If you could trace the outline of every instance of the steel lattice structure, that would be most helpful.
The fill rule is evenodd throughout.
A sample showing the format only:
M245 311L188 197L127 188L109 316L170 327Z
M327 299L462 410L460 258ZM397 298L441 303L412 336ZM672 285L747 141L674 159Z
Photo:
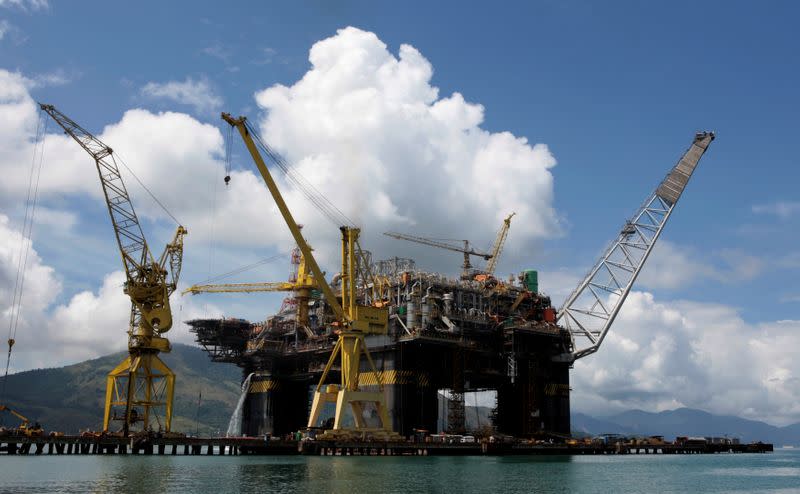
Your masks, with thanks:
M560 360L573 361L591 354L598 350L609 330L694 171L700 159L715 136L713 132L698 132L689 149L632 218L625 223L618 236L568 298L557 314L558 323L569 330L573 339L573 352L559 356ZM577 344L576 337L585 338L589 345L581 346Z

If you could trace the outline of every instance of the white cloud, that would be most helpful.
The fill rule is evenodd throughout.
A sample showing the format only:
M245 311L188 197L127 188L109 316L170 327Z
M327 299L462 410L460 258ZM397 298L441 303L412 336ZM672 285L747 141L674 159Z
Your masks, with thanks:
M583 271L571 269L563 269L551 271L546 270L538 272L539 291L551 297L552 304L556 307L560 307L566 299L582 280L582 276L586 274L588 267L584 267Z
M106 275L97 291L82 291L73 295L65 304L54 304L64 284L53 268L44 264L36 250L30 249L22 294L22 304L12 360L12 371L38 367L52 367L71 363L126 349L127 342L126 333L131 303L129 298L123 293L124 273L119 270ZM0 327L9 329L12 316L11 304L20 254L31 245L29 241L22 242L22 236L5 215L0 214L0 306ZM181 299L178 293L171 299L175 322L167 337L173 342L193 344L194 338L183 321L198 317L218 317L223 313L213 305L200 306L201 300Z
M508 258L528 252L532 241L560 235L560 224L553 206L553 177L550 170L557 162L545 144L530 145L526 139L507 132L491 133L481 128L485 111L481 105L467 102L459 92L440 99L438 88L431 85L433 66L416 48L403 44L395 57L375 34L350 27L313 45L310 52L311 69L292 86L275 85L255 94L259 106L266 111L259 124L268 143L281 152L315 187L364 228L369 247L386 256L404 252L432 256L429 249L418 249L379 236L381 231L398 230L451 238L469 238L479 245L490 245L503 218L514 210L517 214L509 237ZM287 194L296 214L311 233L327 227L318 215L292 191Z
M10 32L13 27L9 22L3 19L4 20L0 20L0 41L1 39L2 41L6 34Z
M597 415L635 408L656 411L684 406L703 409L716 413L736 415L781 424L797 422L800 418L800 406L796 399L800 390L800 364L794 356L800 336L800 321L784 321L749 324L742 320L736 310L728 306L681 301L660 304L647 292L631 292L600 350L596 354L576 362L573 374L573 403L576 410L590 412Z
M261 180L251 171L234 171L230 188L224 188L223 138L216 126L201 123L187 114L168 112L155 114L145 110L128 110L119 121L95 132L98 138L110 145L115 152L188 228L187 249L213 241L221 248L242 245L267 249L278 244L284 251L290 245L288 232ZM5 178L0 183L0 206L5 210L14 209L25 197L29 174L20 172L20 164L31 163L37 124L37 107L29 93L29 80L21 74L0 70L0 170ZM44 164L39 188L40 202L45 208L60 209L67 198L93 198L94 204L81 201L79 214L85 214L86 207L98 212L104 209L103 196L93 161L71 138L66 136L49 117L45 121L49 131L44 143ZM138 214L143 218L156 221L166 241L171 220L148 196L125 168L119 165ZM81 117L67 108L59 108L80 123ZM160 243L149 237L155 251Z
M55 307L49 315L47 325L47 344L45 350L49 355L58 347L62 361L79 361L127 349L127 331L131 304L130 299L122 292L126 274L122 271L116 271L105 276L98 292L84 291L76 294L65 304ZM174 326L164 335L173 343L194 344L194 337L182 321L198 317L219 317L222 313L215 307L203 309L194 301L181 299L178 293L171 298L174 321Z
M266 65L272 63L274 59L277 54L277 50L271 47L267 47L260 50L260 57L251 62L255 65Z
M722 282L737 282L750 280L758 276L768 267L766 262L760 258L736 249L725 249L715 252L702 252L689 246L675 244L665 239L660 239L637 280L637 285L653 289L679 289L688 285L707 280Z
M36 88L41 87L48 87L65 85L80 77L80 73L73 71L69 73L63 69L57 69L57 70L47 73L37 75L33 77L28 87Z
M759 214L767 214L772 215L784 220L800 215L800 201L777 201L772 203L756 205L752 206L752 212Z
M202 49L201 52L206 55L226 62L231 58L232 53L230 49L220 43L216 43Z
M364 228L365 245L380 257L412 252L415 257L445 260L455 269L458 264L453 256L383 238L380 232L394 228L452 237L468 236L480 245L490 245L501 220L511 211L517 212L504 259L510 263L530 250L531 242L558 234L560 226L554 210L551 168L556 162L545 145L530 146L523 138L481 130L483 107L465 102L460 94L437 100L438 90L429 84L433 67L412 46L401 46L399 59L390 54L375 35L349 28L311 49L312 69L292 87L275 86L257 93L258 102L270 112L262 122L268 141L282 151L306 178ZM137 109L126 112L122 119L95 134L109 144L191 231L187 243L209 241L213 236L221 247L243 245L287 249L291 244L287 230L240 143L234 169L229 189L220 186L224 173L222 136L216 128L179 113L157 113ZM8 179L0 183L3 200L13 201L28 182L14 169L31 158L37 111L24 76L0 70L0 168ZM40 191L45 203L68 196L102 198L90 158L67 137L57 131L46 136L45 165ZM287 186L282 176L276 177L297 220L307 225L306 232L323 264L336 259L338 231L322 219L301 194ZM161 220L166 218L123 169L137 209L143 217ZM152 94L183 94L173 85L150 85ZM80 122L80 116L67 108L61 109Z
M14 7L19 8L25 10L43 10L49 8L49 4L48 0L0 0L0 7Z
M150 82L140 89L141 94L146 97L160 99L167 99L180 104L191 106L199 113L206 113L215 111L221 107L223 103L222 99L215 91L208 80L204 78L199 80L195 80L189 77L184 81L169 81L165 83Z
M28 239L24 239L20 231L12 226L8 217L0 213L0 326L4 331L15 326L17 343L14 348L14 359L17 359L18 349L34 344L38 344L39 340L31 334L30 329L42 327L46 320L44 314L48 306L52 304L61 289L61 283L52 268L44 264L38 253L32 246ZM21 260L25 258L27 250L27 267L22 285L21 308L11 307L15 299L14 288L19 283L17 275ZM24 360L12 360L12 369L28 368L32 362ZM17 319L16 313L19 309L18 325L12 322Z

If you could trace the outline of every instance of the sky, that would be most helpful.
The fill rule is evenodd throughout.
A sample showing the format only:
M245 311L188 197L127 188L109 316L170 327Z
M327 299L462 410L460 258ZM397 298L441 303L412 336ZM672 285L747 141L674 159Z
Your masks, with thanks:
M800 317L799 172L795 142L800 95L800 51L794 29L800 6L776 0L767 9L748 2L495 2L405 2L307 1L234 6L208 2L66 2L51 0L0 0L0 245L0 329L11 329L13 287L21 252L29 176L38 149L43 164L11 371L62 365L124 349L128 302L120 290L124 277L92 160L49 121L44 138L37 142L38 101L53 104L107 143L188 229L181 287L290 251L291 239L238 138L231 141L231 184L225 187L227 129L218 116L221 111L248 116L269 144L364 231L363 245L378 257L413 256L422 269L457 274L460 255L391 240L380 233L392 230L439 238L469 239L478 247L489 248L504 216L516 212L498 270L503 276L529 268L540 270L540 285L558 306L685 150L698 129L717 133L600 352L577 362L572 373L573 409L598 416L632 408L657 411L685 406L784 424L800 422ZM280 296L179 297L172 299L177 321L222 315L260 320L280 305ZM336 270L338 230L279 175L286 199L327 272ZM177 226L128 174L125 178L151 248L158 254ZM282 281L289 273L288 257L277 259L227 281ZM167 334L173 342L193 343L182 322Z

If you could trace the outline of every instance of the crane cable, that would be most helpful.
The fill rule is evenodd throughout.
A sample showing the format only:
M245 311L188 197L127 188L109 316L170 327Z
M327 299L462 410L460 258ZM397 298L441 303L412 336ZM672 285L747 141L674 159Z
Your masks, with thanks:
M226 148L225 153L225 173L224 182L227 188L231 180L232 156L233 128L233 126L228 126L228 135L225 144Z
M271 149L262 139L254 127L247 121L245 121L246 128L254 138L256 143L261 149L279 168L293 185L330 221L336 226L355 226L354 222L349 218L293 167L286 162L279 154Z
M148 194L161 209L173 220L177 226L183 225L166 207L154 194L133 171L125 162L123 158L119 154L117 151L114 151L112 158L117 159L124 167L134 178L139 184Z
M22 305L22 298L29 254L32 249L32 231L36 210L44 151L44 137L47 131L48 121L41 109L37 123L35 142L30 170L23 227L20 237L20 243L16 274L9 316L8 341L8 350L2 387L0 391L0 403L4 400L13 347L15 342Z
M218 169L214 181L213 179L212 194L212 211L208 218L208 223L210 232L209 239L208 278L199 284L207 284L247 270L258 265L258 263L248 266L214 277L211 274L214 269L216 253L216 226L218 214L217 191ZM227 133L227 137L224 141L225 147L224 170L224 182L227 190L231 181L232 145L233 127L228 126ZM207 301L203 306L204 315L207 316L209 306Z
M287 257L290 253L283 252L267 258L265 258L250 264L242 266L233 270L207 279L197 284L210 284L233 276L255 268L275 261L279 259Z

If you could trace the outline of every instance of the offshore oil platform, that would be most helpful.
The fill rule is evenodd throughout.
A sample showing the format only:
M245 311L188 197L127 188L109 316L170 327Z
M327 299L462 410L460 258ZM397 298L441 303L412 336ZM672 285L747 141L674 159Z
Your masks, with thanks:
M620 229L617 236L559 310L539 288L537 271L527 270L504 281L493 274L514 214L505 217L491 252L476 251L467 240L460 245L389 231L389 236L462 253L462 276L454 278L419 270L411 258L376 259L359 244L360 229L262 141L246 117L221 116L240 135L297 245L292 254L293 274L287 282L192 286L190 293L282 291L291 292L278 314L255 324L241 319L200 319L187 322L213 361L233 363L242 368L242 398L238 407L241 418L232 436L282 436L306 429L320 441L364 440L394 442L415 434L437 432L441 390L448 390L446 430L457 434L466 430L464 393L493 390L497 401L491 424L496 432L519 438L542 436L570 436L570 369L576 360L597 352L707 147L714 140L714 132L697 132L688 150L636 212ZM170 433L175 375L158 356L172 349L165 333L173 326L169 298L176 288L182 265L184 226L180 226L158 259L151 253L124 183L112 149L51 105L41 104L42 118L47 114L94 159L127 278L124 289L131 301L127 356L107 377L103 434ZM341 231L341 270L327 280L272 177L264 155ZM473 256L486 262L478 269L471 265ZM113 423L120 423L119 433L111 430Z
M239 130L299 245L292 254L293 274L287 282L214 285L196 285L186 291L193 293L291 291L278 313L262 322L253 323L240 319L200 319L188 321L199 342L215 362L233 363L242 368L243 380L240 429L232 433L246 436L281 435L308 428L331 431L390 430L407 437L417 431L437 432L441 390L448 390L446 430L457 433L465 431L464 392L496 391L496 406L492 417L496 431L519 438L543 435L566 436L570 434L570 369L575 360L597 352L700 159L714 137L714 132L697 132L690 147L634 215L625 222L618 235L560 309L554 308L549 297L539 290L537 271L527 270L505 281L494 276L494 267L508 233L512 214L504 220L491 252L480 252L465 241L463 246L394 232L390 236L459 252L465 257L459 279L419 270L411 258L373 260L372 253L359 249L356 230L342 226L342 269L327 284L269 174L258 148L286 172L282 159L261 142L245 118L222 117ZM352 307L348 315L368 310L374 330L361 331L357 343L341 340L349 320L340 313L345 306ZM352 422L343 417L348 401L339 393L346 389L372 394L369 402L354 406ZM362 350L336 361L336 355L352 344ZM487 260L484 269L472 268L470 257ZM322 403L336 403L326 423Z

